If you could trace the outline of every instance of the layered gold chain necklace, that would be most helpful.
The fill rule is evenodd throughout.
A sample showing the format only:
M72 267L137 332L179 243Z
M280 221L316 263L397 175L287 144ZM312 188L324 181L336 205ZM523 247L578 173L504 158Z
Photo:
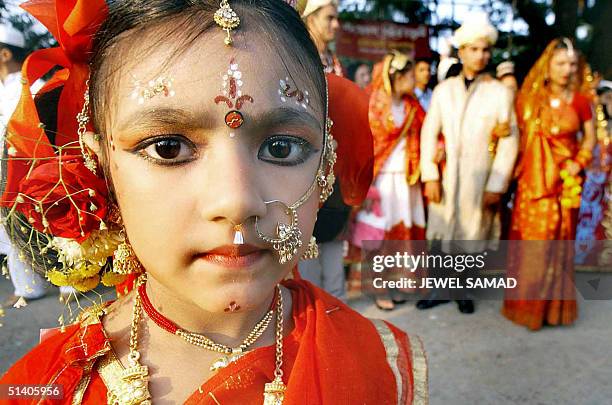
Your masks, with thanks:
M277 288L272 307L253 329L238 347L234 348L218 343L203 335L183 330L156 310L151 303L146 293L146 275L142 275L137 281L136 285L137 293L135 298L130 335L130 352L128 356L128 367L121 374L122 381L115 392L109 392L109 403L125 405L151 405L151 398L148 388L148 367L139 364L140 354L137 349L138 343L138 326L142 316L143 308L154 323L163 329L180 337L190 344L212 351L224 354L224 357L214 362L210 371L217 371L240 358L251 345L258 340L265 331L276 313L275 360L274 381L265 384L263 405L279 405L283 403L286 387L282 380L283 348L283 299L281 291Z
M272 306L266 314L255 326L239 346L234 348L215 342L211 339L201 334L187 331L178 327L175 323L157 311L151 303L146 291L146 284L142 283L138 288L138 296L144 310L154 323L168 332L178 336L190 344L212 351L220 353L224 355L223 357L214 362L210 369L212 371L217 371L243 356L250 346L256 342L262 335L269 325L274 315L276 304L276 295L272 302Z

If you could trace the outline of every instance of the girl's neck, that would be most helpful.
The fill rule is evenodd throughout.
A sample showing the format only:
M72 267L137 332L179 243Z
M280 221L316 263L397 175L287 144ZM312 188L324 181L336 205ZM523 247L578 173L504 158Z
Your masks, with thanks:
M154 308L180 328L192 332L203 334L216 342L232 347L240 345L246 336L251 332L253 328L265 315L271 307L274 296L273 289L257 308L230 313L222 312L213 312L202 309L192 302L182 299L149 276L146 287L147 294ZM285 304L288 301L285 293Z

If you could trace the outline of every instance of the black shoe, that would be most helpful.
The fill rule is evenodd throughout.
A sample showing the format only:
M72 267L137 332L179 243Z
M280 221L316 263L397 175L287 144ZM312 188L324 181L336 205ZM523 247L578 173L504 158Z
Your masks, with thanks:
M435 307L439 305L444 304L451 301L447 299L440 299L440 295L441 295L439 291L434 290L427 295L424 299L417 301L416 306L417 309L423 310Z
M389 295L391 299L394 304L399 305L406 303L408 301L407 296L407 294L400 291L394 290L389 290Z
M459 300L455 301L457 302L459 312L466 314L469 314L474 313L475 309L473 300L469 300L465 299L463 300Z

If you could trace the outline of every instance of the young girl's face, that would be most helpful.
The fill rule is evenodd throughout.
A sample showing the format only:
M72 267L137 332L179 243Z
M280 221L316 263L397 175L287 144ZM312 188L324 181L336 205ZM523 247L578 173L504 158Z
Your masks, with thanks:
M203 36L164 69L159 68L174 50L160 47L122 68L113 82L106 122L106 157L127 234L137 256L149 275L172 292L206 310L217 312L225 310L232 301L243 310L259 305L296 263L306 246L313 229L318 205L319 187L297 211L304 245L291 262L280 266L277 253L256 234L255 217L259 217L259 227L264 234L274 237L277 223L291 223L281 204L267 202L278 200L290 206L302 197L314 181L323 149L323 103L303 68L290 61L283 61L270 45L257 40L256 34L247 34L249 41L236 41L234 48L223 45L223 33L211 31ZM245 246L234 245L234 225L242 224ZM281 80L292 90L303 92L293 94L281 85Z

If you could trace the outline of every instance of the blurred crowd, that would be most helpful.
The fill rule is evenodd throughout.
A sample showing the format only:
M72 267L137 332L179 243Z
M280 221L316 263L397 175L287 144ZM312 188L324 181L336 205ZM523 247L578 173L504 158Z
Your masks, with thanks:
M436 59L416 58L407 50L393 49L377 63L359 62L343 67L331 48L339 27L337 2L330 0L310 1L305 20L319 50L322 62L329 73L348 75L369 99L369 123L374 142L374 178L366 202L360 207L343 207L339 198L335 208L338 233L326 237L321 258L300 264L301 275L342 299L346 299L346 273L350 284L358 281L362 241L407 240L427 240L432 251L448 254L476 253L494 249L500 239L554 241L580 239L584 242L611 238L610 173L612 149L608 124L611 110L612 83L593 71L570 38L556 38L545 49L524 79L516 76L514 62L507 60L492 66L492 52L499 35L486 16L474 14L468 17ZM589 243L582 243L580 252L571 243L534 252L519 243L506 264L506 274L517 278L520 288L507 292L502 312L508 319L535 330L544 325L571 324L577 316L573 279L575 262L599 263L588 250ZM379 309L389 310L406 301L398 291L388 291L375 299ZM450 301L437 291L431 291L415 305L425 310ZM474 313L474 301L462 297L456 301L461 313ZM345 274L346 263L354 263ZM349 248L340 254L344 242Z

